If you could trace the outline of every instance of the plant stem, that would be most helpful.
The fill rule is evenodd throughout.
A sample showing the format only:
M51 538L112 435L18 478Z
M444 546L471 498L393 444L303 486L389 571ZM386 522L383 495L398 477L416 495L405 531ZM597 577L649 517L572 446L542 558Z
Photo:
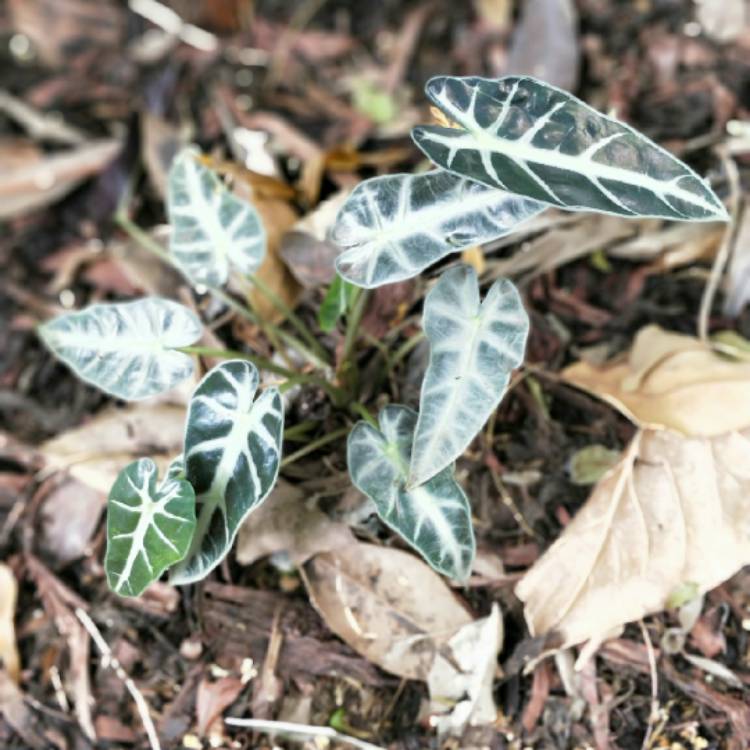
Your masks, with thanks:
M350 404L350 410L362 417L367 422L372 426L379 430L379 426L377 421L365 406L359 402L354 402Z
M325 435L311 442L283 459L280 464L282 468L313 452L319 448L348 434L350 428L346 427L334 431Z
M361 289L356 293L356 297L352 305L351 312L347 319L347 323L342 358L342 364L348 363L352 355L359 331L359 327L370 295L370 291Z
M297 331L317 357L327 365L329 365L327 354L323 348L304 323L284 301L264 282L256 275L249 275L248 279L269 302L283 315L288 319L290 323Z
M399 362L405 358L421 341L425 339L425 333L420 331L405 341L396 351L388 363L389 371L393 370Z
M330 366L325 355L321 357L292 335L280 329L270 322L264 321L255 313L247 308L221 289L211 286L208 291L213 296L242 317L263 330L282 356L284 356L283 350L274 339L274 336L282 340L314 365L323 368ZM126 215L123 210L118 210L114 217L115 221L131 238L166 264L176 269L180 274L184 275L182 271L171 256L165 251L163 247Z
M347 395L343 390L331 384L325 379L310 373L301 373L290 370L263 357L235 350L221 349L198 346L178 347L174 350L189 354L226 359L236 358L252 362L259 368L263 369L286 378L285 382L278 386L282 393L297 384L308 384L316 386L324 390L329 396L335 405L339 406L346 401Z

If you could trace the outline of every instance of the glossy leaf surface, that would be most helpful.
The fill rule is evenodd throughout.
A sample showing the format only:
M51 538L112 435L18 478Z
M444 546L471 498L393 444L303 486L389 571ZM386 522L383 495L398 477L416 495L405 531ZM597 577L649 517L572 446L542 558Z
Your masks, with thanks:
M452 467L447 467L425 484L410 489L406 487L412 442L417 421L417 413L402 405L390 405L381 410L378 429L363 421L357 423L349 435L347 456L349 471L354 485L374 502L381 519L420 553L435 570L458 580L467 579L476 552L469 504L463 491L454 478Z
M191 357L174 349L192 344L202 336L202 325L194 313L183 305L157 297L149 297L126 303L97 304L80 311L59 316L39 327L39 334L48 347L82 379L108 393L126 400L138 400L169 390L193 373L193 361Z
M522 363L529 324L520 296L512 283L504 279L496 281L481 302L477 275L472 267L463 265L445 272L425 298L423 324L430 346L430 360L422 385L419 414L411 460L409 485L422 484L454 461L465 450L498 405L507 387L511 371Z
M123 596L138 596L170 566L184 558L189 548L196 524L195 511L195 493L189 482L168 475L157 487L157 467L151 459L144 458L131 463L120 473L111 490L108 500L106 570L109 586L114 592Z
M217 565L227 553L244 518L266 498L277 478L281 453L283 425L283 403L277 388L267 388L255 399L259 378L256 367L244 360L230 360L212 369L197 387L191 399L188 412L184 454L186 477L196 490L197 526L188 557L171 572L170 580L174 583L183 584L201 579Z
M702 178L675 157L627 125L598 112L570 94L530 77L511 76L499 79L440 77L431 79L426 86L427 95L458 127L419 126L412 131L416 144L432 161L451 172L488 185L574 211L584 209L629 216L651 216L684 220L728 220L725 207Z
M193 282L212 287L220 286L227 282L230 266L247 275L254 273L259 267L265 255L266 235L260 218L254 207L232 194L213 171L200 162L200 152L193 148L185 148L175 159L169 172L167 206L172 232L170 243L171 253L185 273Z
M335 261L339 274L355 285L370 288L407 279L416 275L445 256L467 247L489 241L512 231L519 223L544 209L547 205L496 190L440 170L417 175L403 174L373 178L360 183L348 198L340 210L330 238L344 250Z

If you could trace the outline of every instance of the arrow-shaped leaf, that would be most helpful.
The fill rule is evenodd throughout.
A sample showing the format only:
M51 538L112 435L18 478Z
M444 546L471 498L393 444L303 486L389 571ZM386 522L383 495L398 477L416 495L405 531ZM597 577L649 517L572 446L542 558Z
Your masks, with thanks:
M108 498L107 541L105 568L110 589L123 596L138 596L170 566L182 559L188 551L195 527L195 492L188 481L172 478L171 471L157 488L157 467L150 458L142 458L128 465L119 475L112 488Z
M280 461L283 426L283 403L277 388L268 388L254 400L259 381L258 370L251 363L240 360L230 360L209 371L194 392L188 410L184 458L187 478L196 490L197 506L197 527L190 550L185 560L172 570L170 581L181 585L204 578L226 555L244 518L266 498L276 481Z
M423 485L407 489L406 485L413 436L418 416L413 410L401 405L388 405L380 412L379 430L363 421L357 423L350 434L348 441L348 467L354 485L372 499L382 520L419 552L435 570L458 580L467 579L476 553L469 504L463 491L453 477L452 467L446 468Z
M265 255L266 235L259 215L251 205L232 195L214 172L201 163L199 151L191 147L183 150L175 159L169 173L167 205L172 231L170 250L179 265L193 282L212 287L222 286L227 281L230 265L236 267L242 274L252 274L258 269Z
M532 78L512 76L500 79L437 77L426 83L426 94L459 128L424 126L413 129L413 138L421 150L436 164L457 174L494 187L568 209L585 209L628 216L650 216L686 220L729 220L725 208L706 182L687 166L629 126L601 114L572 95Z
M469 266L463 265L445 272L425 299L423 325L430 344L430 360L422 385L419 416L411 459L409 486L422 484L450 464L465 450L498 405L507 387L511 371L522 363L529 324L520 296L512 283L504 279L495 281L481 304L476 272Z
M411 278L442 258L469 246L479 244L509 233L521 222L544 209L547 205L496 190L442 171L435 171L417 175L403 174L373 178L360 183L350 195L340 210L330 238L344 250L336 259L338 273L352 283L362 287L371 288Z
M59 316L39 327L39 334L48 347L82 379L113 395L126 400L139 400L170 389L193 373L193 361L190 356L174 349L191 345L202 336L202 324L191 310L177 303L152 296L127 303L97 304L80 311Z

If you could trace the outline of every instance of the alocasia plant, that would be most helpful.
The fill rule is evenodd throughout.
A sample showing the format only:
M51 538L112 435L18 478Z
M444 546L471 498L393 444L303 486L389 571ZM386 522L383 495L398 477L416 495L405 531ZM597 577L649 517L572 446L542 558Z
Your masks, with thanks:
M365 299L354 287L372 288L413 277L454 253L510 233L522 222L552 205L567 210L590 210L634 217L726 222L728 213L706 182L683 163L627 125L599 113L571 95L532 78L514 76L498 79L439 77L427 82L426 93L454 127L420 126L413 130L414 142L439 168L422 174L378 177L362 182L344 202L330 234L342 250L335 263L338 273L319 313L320 328L329 332L351 307L349 324L356 325ZM529 324L519 293L507 279L494 282L482 299L476 272L459 264L445 271L424 299L424 328L430 353L417 412L396 403L382 408L377 426L373 420L356 423L349 436L347 458L352 481L372 501L379 517L441 573L465 581L472 568L475 548L469 501L454 475L454 464L501 402L513 369L522 364ZM280 470L284 412L280 391L271 386L256 396L260 381L255 362L293 383L310 382L323 387L338 407L358 396L314 375L290 371L250 353L211 369L194 391L188 408L184 455L175 460L160 484L154 462L143 458L124 469L113 486L108 505L108 546L105 563L109 585L120 595L135 596L171 566L170 581L184 584L201 579L225 557L243 520L268 497ZM121 399L140 399L162 393L191 375L202 327L194 312L174 302L150 297L130 303L101 304L56 318L40 327L40 335L50 349L86 381ZM256 210L233 195L192 147L177 155L169 175L168 213L173 229L167 257L188 279L242 312L243 307L220 291L232 274L252 275L265 257L266 234ZM295 337L270 325L268 330L294 346ZM307 342L322 348L307 330L301 330ZM299 353L306 359L310 349L297 341ZM129 231L147 246L149 241L131 227ZM289 316L299 332L300 320Z

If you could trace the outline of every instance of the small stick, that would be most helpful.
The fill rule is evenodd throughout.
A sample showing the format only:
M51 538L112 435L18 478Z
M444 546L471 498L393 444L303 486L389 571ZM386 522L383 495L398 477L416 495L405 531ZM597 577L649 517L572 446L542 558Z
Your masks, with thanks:
M383 748L347 735L342 734L331 728L280 721L257 719L228 718L224 720L227 725L253 729L271 734L278 733L304 735L310 737L321 737L347 744L360 750L384 750Z
M658 717L659 704L658 699L658 678L654 648L644 622L640 618L639 623L647 652L651 681L651 701L650 714L646 732L642 746L642 750L648 750L651 744L653 730L654 724Z
M103 666L112 668L116 675L124 684L134 701L148 738L152 750L161 750L160 743L152 720L150 716L148 706L143 696L117 660L112 654L111 650L93 621L85 611L79 607L75 611L76 615L92 639L102 656L102 662Z
M740 204L740 178L736 163L722 147L718 151L726 172L730 190L729 210L731 221L727 224L723 238L712 267L710 276L702 297L698 319L698 336L704 342L708 340L709 319L714 298L717 291L726 266L732 253Z

